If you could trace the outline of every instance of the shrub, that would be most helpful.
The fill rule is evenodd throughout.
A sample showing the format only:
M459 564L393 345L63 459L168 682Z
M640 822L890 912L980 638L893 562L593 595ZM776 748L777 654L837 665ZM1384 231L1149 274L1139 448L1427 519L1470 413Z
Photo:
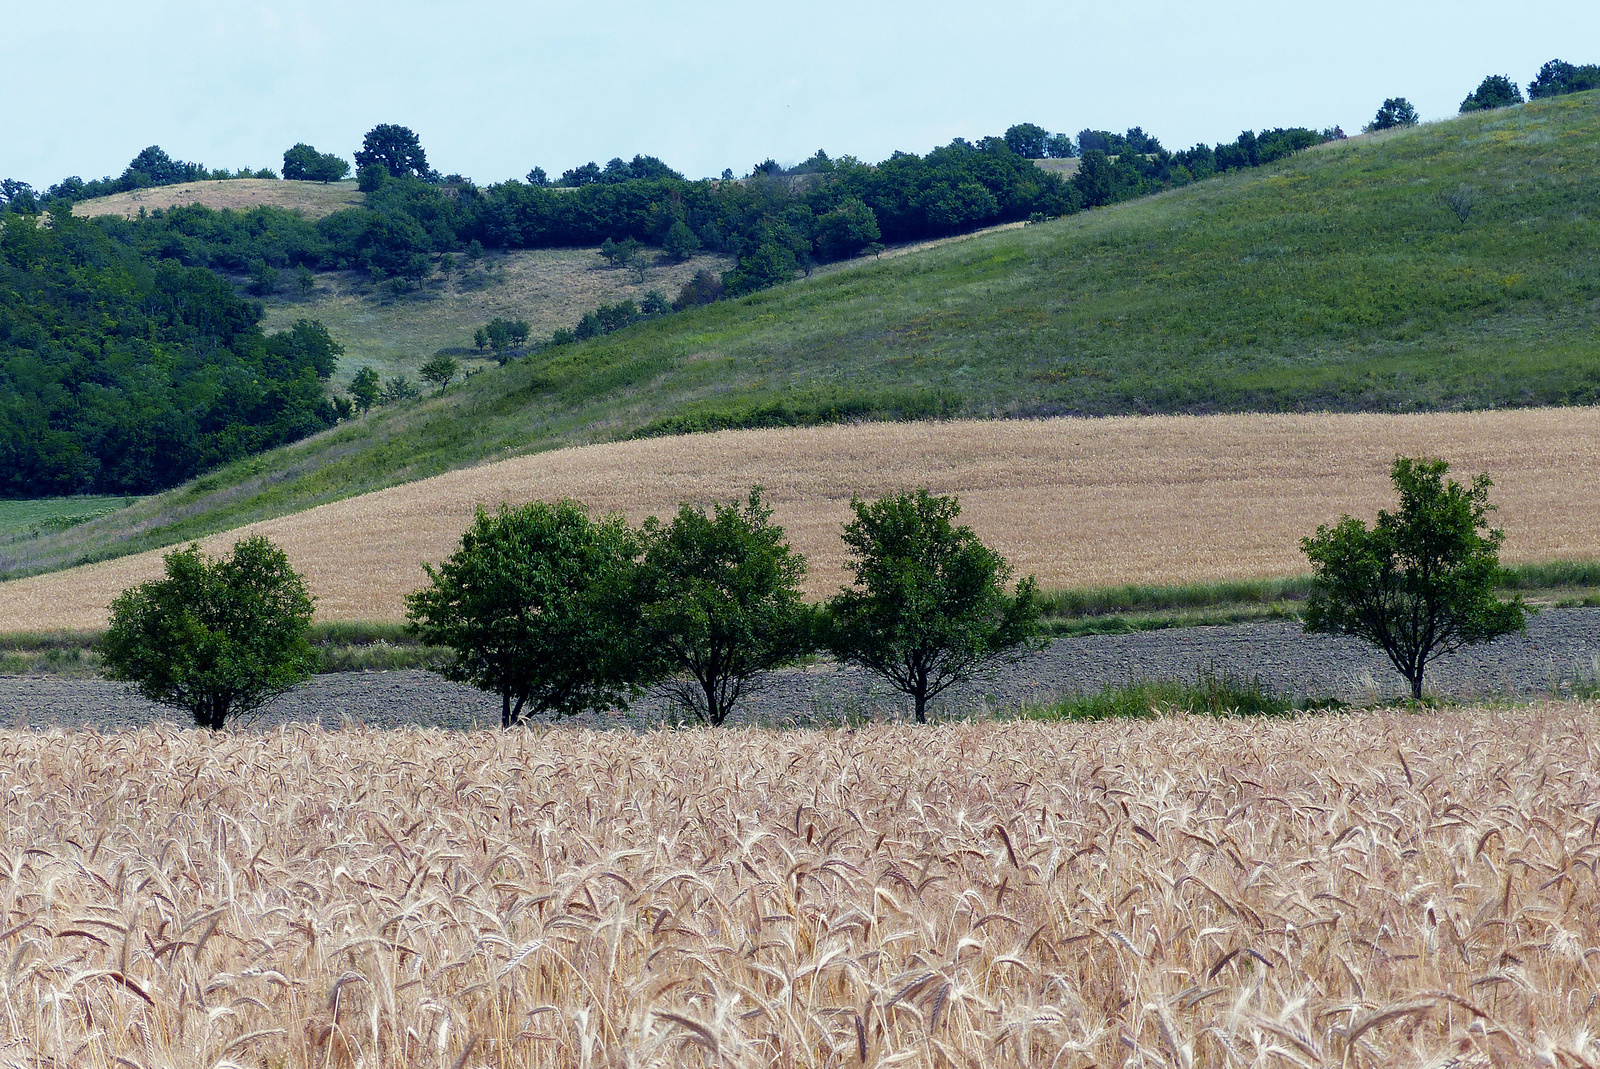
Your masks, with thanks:
M1516 83L1505 75L1492 75L1485 78L1475 91L1467 96L1460 105L1460 113L1503 107L1523 103L1523 96Z
M220 730L229 718L248 714L307 679L318 663L306 637L314 601L282 551L263 536L237 542L229 559L204 558L197 543L164 556L166 577L126 590L112 603L110 627L99 645L108 678L131 682L146 699L188 710L198 727Z
M1218 716L1289 716L1298 709L1291 697L1277 693L1258 677L1244 678L1210 668L1198 671L1193 682L1177 679L1131 679L1120 685L1106 684L1099 692L1069 696L1043 708L1028 709L1030 718L1093 721L1123 718L1145 719L1182 713Z

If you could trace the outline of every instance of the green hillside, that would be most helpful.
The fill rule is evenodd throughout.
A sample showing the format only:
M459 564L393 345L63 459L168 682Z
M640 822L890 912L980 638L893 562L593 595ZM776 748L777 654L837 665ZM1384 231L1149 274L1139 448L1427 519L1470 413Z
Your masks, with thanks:
M1600 399L1600 93L1589 92L1323 146L1282 161L1134 202L844 270L655 321L478 375L442 396L384 411L231 467L92 523L0 551L0 567L15 574L169 542L494 457L647 432L843 419L1317 409L1386 411L1590 403Z

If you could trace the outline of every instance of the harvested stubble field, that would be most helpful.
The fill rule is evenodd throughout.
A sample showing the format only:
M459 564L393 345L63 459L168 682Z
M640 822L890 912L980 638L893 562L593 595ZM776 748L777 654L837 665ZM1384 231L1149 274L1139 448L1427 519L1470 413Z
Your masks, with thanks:
M827 596L845 579L841 529L852 493L867 496L920 485L962 497L964 521L1046 588L1143 582L1178 583L1298 574L1306 569L1297 542L1321 523L1394 505L1387 472L1395 453L1442 455L1460 475L1491 472L1509 562L1600 558L1593 502L1600 499L1600 408L1563 408L1424 415L1248 415L849 425L673 437L565 449L469 468L242 528L203 541L218 553L246 534L263 533L281 544L319 598L319 620L394 620L403 617L403 595L421 585L423 561L438 562L453 552L475 506L569 495L600 511L622 510L633 520L672 513L680 501L728 500L762 483L792 543L810 558L809 594ZM0 584L0 632L101 628L112 597L162 571L159 551Z
M1600 1059L1594 957L1599 951L1600 706L1568 704L1417 715L1392 711L1274 723L1193 718L1085 727L1021 722L784 733L712 730L636 736L569 731L460 734L297 730L215 736L168 730L0 735L5 830L0 867L8 973L0 991L0 1064L11 1066L651 1066L1209 1066L1588 1066Z
M301 212L306 218L314 220L341 210L359 206L365 199L353 180L337 183L258 179L232 179L178 184L141 189L83 201L73 205L73 213L78 216L119 215L133 219L141 209L148 211L197 204L216 210L248 210L259 207L279 207Z

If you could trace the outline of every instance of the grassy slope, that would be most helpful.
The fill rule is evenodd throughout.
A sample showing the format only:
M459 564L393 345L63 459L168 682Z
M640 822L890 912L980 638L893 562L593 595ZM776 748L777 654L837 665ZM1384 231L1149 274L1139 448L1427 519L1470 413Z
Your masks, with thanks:
M82 201L72 207L77 216L120 215L131 218L141 209L149 211L192 204L200 204L213 209L249 209L262 206L280 207L301 212L311 220L363 203L366 196L357 189L355 180L326 184L315 182L257 179L230 179L153 187Z
M284 329L300 318L320 319L346 350L334 379L346 384L360 366L370 366L384 378L403 373L415 381L419 367L441 349L472 349L474 331L497 316L529 321L533 338L546 338L558 328L574 328L581 316L600 304L642 298L653 289L671 299L698 269L723 272L733 265L729 258L701 254L682 264L648 261L641 280L632 269L609 268L592 249L542 249L489 253L479 262L457 255L457 271L435 275L416 291L399 295L354 271L318 273L314 290L302 297L288 271L265 302L265 330ZM466 367L485 367L493 362L455 353Z
M1129 204L842 271L685 314L477 376L441 397L390 410L218 472L111 517L0 555L0 570L31 571L157 546L493 457L628 435L663 419L748 422L765 406L782 405L801 417L862 414L894 417L1314 408L1395 410L1590 402L1600 383L1600 341L1593 314L1600 305L1600 93L1586 93L1324 147L1282 162ZM1464 184L1476 202L1465 223L1442 200Z

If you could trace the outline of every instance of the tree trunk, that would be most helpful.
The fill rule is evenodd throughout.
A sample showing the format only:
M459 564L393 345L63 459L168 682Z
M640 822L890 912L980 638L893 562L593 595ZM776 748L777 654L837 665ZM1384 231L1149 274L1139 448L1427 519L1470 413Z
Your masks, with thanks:
M1423 671L1419 668L1411 678L1412 692L1412 699L1420 702L1423 698Z
M509 690L502 691L502 728L505 729L511 727L511 698Z
M707 719L712 726L721 726L727 714L727 710L719 705L713 680L701 683L706 699Z
M927 723L925 712L927 700L926 691L920 689L914 694L915 712L915 716L918 723L923 724Z

